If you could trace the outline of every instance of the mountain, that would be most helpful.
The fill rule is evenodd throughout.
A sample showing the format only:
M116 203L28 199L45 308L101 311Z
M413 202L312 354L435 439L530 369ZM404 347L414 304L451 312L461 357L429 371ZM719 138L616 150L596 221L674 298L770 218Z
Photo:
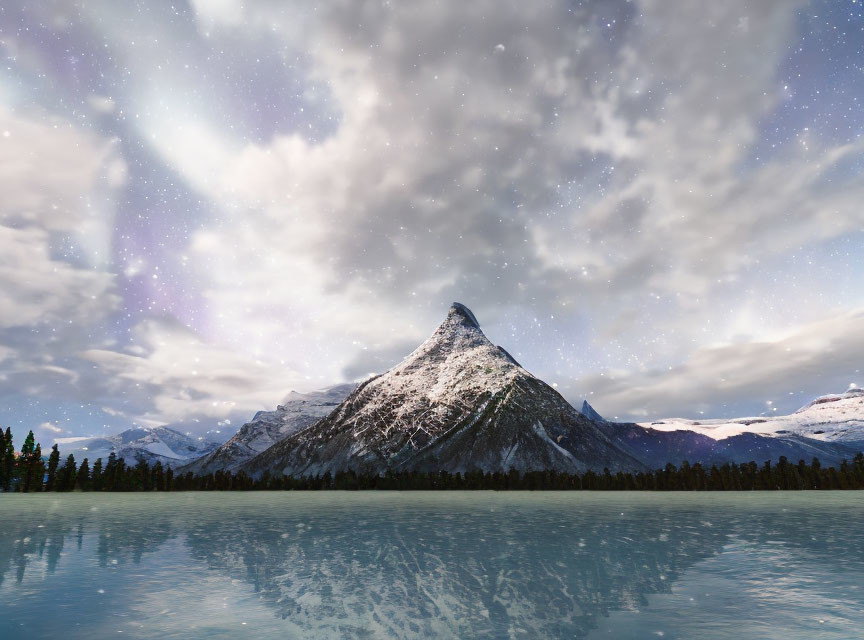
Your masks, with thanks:
M233 437L219 447L185 466L179 471L203 474L223 470L236 471L241 465L279 441L310 425L328 414L356 388L357 384L350 383L333 386L307 393L292 391L274 411L258 411L250 422L245 423Z
M689 430L704 434L718 441L745 433L753 433L776 437L798 436L826 443L837 443L860 448L864 445L864 389L853 387L843 393L826 395L816 398L793 414L782 416L764 416L740 418L727 420L722 419L692 420L678 418L666 419L641 425L662 431Z
M150 428L132 428L112 436L55 438L63 458L72 453L78 463L86 457L91 463L101 457L104 463L113 451L118 458L124 458L127 464L134 464L138 458L142 458L152 465L159 461L165 466L177 467L203 455L218 447L218 443L206 441L188 436L168 427L163 426Z
M240 467L255 476L265 471L295 475L309 475L348 470L378 474L387 470L460 471L556 470L570 472L608 468L642 470L644 465L614 444L598 424L580 414L557 391L525 370L506 351L487 340L471 310L456 302L432 336L394 368L361 384L326 418L280 441Z
M605 422L604 418L586 401L588 400L584 400L581 408L580 413L591 420L598 422Z
M616 445L652 469L660 468L671 462L677 466L684 460L705 465L748 462L755 461L760 464L767 460L777 462L782 455L794 464L803 459L809 463L816 456L825 466L837 466L844 460L851 460L861 448L850 443L822 441L795 435L774 436L744 432L721 439L716 439L702 433L686 430L662 431L630 423L606 423L602 426Z

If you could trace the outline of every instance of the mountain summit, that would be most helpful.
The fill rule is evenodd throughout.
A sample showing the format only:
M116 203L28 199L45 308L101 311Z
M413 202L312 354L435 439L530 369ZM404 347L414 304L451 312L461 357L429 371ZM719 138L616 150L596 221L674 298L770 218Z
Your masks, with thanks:
M60 448L64 456L72 453L78 462L87 457L91 463L101 457L105 462L112 452L119 458L124 458L128 464L134 464L137 459L142 458L152 465L160 461L164 467L177 467L208 453L219 447L219 443L207 441L186 435L166 426L132 428L115 435L107 436L58 438L54 441Z
M645 466L616 446L596 424L579 413L556 391L521 367L504 349L487 340L474 314L464 305L453 302L444 321L426 341L394 368L363 383L326 418L280 441L248 462L243 468L255 474L267 471L292 475L310 475L349 469L367 473L379 473L387 470L458 471L557 470L571 472L605 468L641 469Z
M583 402L580 413L586 417L596 422L605 422L605 419L589 404L587 400L583 400Z
M328 414L357 386L349 383L336 385L319 390L306 393L291 391L275 411L258 411L249 422L244 424L232 438L214 450L183 467L179 471L200 474L221 470L234 472L250 459L284 438L312 424Z

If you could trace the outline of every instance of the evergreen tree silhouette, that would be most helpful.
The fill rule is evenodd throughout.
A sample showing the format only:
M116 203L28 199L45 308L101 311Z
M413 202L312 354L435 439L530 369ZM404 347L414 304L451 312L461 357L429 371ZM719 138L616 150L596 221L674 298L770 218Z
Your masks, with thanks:
M15 462L15 475L18 480L17 490L21 492L28 492L30 487L30 467L32 463L32 458L35 447L35 441L32 429L25 439L18 457Z
M56 489L57 472L59 465L60 455L58 446L56 443L52 446L52 450L49 456L47 471L48 476L45 488L46 491L55 491Z
M160 491L164 490L164 484L165 480L164 475L164 470L161 461L157 460L150 472L150 488L153 490Z
M101 458L97 458L93 465L91 476L91 491L102 491L103 487L103 477L102 460Z
M109 455L107 463L104 470L102 480L103 490L108 491L113 491L117 464L116 454L113 450Z
M12 433L9 427L7 427L4 438L5 442L5 450L3 453L2 461L4 469L4 482L3 489L7 491L10 490L12 482L14 478L15 470L15 453Z
M88 459L84 458L79 466L76 477L76 488L82 491L90 491L90 471Z
M91 470L87 458L78 467L71 453L59 470L60 451L55 443L48 459L47 470L41 454L41 446L30 431L16 459L11 430L0 431L0 488L8 490L14 481L16 492L42 491L44 478L47 474L46 490L144 491L343 490L610 490L712 491L864 489L864 452L858 452L851 461L844 459L838 467L823 468L817 457L808 464L802 459L795 466L781 455L774 467L769 459L761 467L754 462L713 465L708 469L697 463L691 465L685 460L678 469L671 463L652 472L634 473L604 469L601 475L589 469L583 473L569 474L551 470L492 472L474 470L452 474L444 471L427 473L389 470L383 474L359 474L353 470L302 477L275 475L267 472L255 480L242 472L219 471L202 476L195 476L190 472L177 476L158 461L151 467L142 456L138 458L134 467L129 467L112 451L104 468L101 458L95 461Z
M45 471L45 465L42 456L41 445L37 442L28 465L28 491L42 492L43 486Z
M139 490L148 491L150 488L150 471L147 461L142 457L138 457L135 467L135 471L134 488Z
M74 489L76 474L76 463L73 454L70 453L67 458L63 467L58 474L58 491L70 491Z
M6 443L7 436L11 438L11 432L7 429L5 433L0 427L0 490L7 490L7 486L8 472L5 461L5 455L7 447L7 441Z

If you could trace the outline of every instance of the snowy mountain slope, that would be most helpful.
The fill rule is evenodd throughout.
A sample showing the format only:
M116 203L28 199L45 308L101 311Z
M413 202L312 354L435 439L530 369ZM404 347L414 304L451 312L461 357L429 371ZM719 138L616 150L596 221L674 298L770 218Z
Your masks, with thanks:
M326 418L272 446L241 467L254 475L266 471L297 475L320 474L350 469L363 472L382 472L388 469L446 470L452 472L479 469L490 471L552 469L571 472L608 467L623 469L643 469L643 465L616 447L596 424L579 413L551 387L524 370L507 352L488 341L470 310L458 303L452 305L446 318L432 336L395 368L362 384Z
M220 469L225 470L236 471L242 464L279 441L310 425L328 414L356 388L356 384L346 383L307 393L290 392L275 411L260 411L248 422L243 425L233 437L216 449L183 467L180 472L190 471L196 474L210 473Z
M213 450L219 443L202 441L183 434L171 428L162 426L151 428L133 428L112 436L82 437L59 438L55 440L63 457L73 454L78 462L85 458L92 462L101 457L105 462L113 451L118 458L124 458L127 464L134 464L138 458L144 458L150 465L160 460L164 466L176 467Z
M721 419L693 420L675 418L640 424L660 431L691 430L719 440L749 432L771 436L801 436L825 442L848 443L864 443L864 389L852 388L843 393L820 396L791 415L782 416L763 416L725 420Z
M823 464L837 466L844 460L851 460L860 449L851 443L827 442L794 435L774 436L744 432L720 440L689 430L662 431L634 424L620 423L604 423L602 427L616 444L650 468L660 468L669 463L677 465L686 460L692 464L697 462L706 465L755 461L759 463L769 460L776 463L782 455L795 464L802 459L809 462L816 456Z
M606 420L586 401L588 400L584 400L580 411L581 414L590 419L597 422L603 422Z

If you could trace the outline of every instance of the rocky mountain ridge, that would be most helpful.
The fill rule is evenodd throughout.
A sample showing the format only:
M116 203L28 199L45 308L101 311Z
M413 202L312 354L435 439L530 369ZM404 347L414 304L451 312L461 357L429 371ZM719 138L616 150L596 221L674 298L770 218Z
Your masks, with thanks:
M304 476L349 470L364 473L412 470L434 472L556 470L570 473L604 469L634 471L654 469L685 460L703 464L776 460L783 456L794 462L815 457L832 466L854 456L861 444L846 436L848 431L810 428L797 431L777 427L754 433L767 419L738 420L731 430L715 429L706 421L660 421L650 424L615 423L605 420L586 400L578 412L557 391L524 369L507 351L488 340L471 310L454 302L441 326L422 344L394 368L355 387L342 385L321 391L317 400L308 394L295 394L293 408L281 406L274 412L260 412L227 443L181 469L198 473L226 470ZM850 424L864 415L864 393L852 389L845 394L820 397L795 414L800 424L814 425L821 414L823 422L846 416Z
M345 383L306 393L291 391L275 411L260 411L248 422L242 425L235 435L219 447L183 467L180 472L190 471L197 474L212 472L218 470L236 471L246 462L281 440L314 423L331 412L357 386L352 383Z
M163 466L176 468L209 453L220 444L188 435L165 426L147 428L143 427L128 429L118 434L107 436L58 438L54 440L64 457L71 453L78 462L86 458L92 463L99 457L106 461L112 452L119 458L124 458L128 464L133 464L140 458L152 465L159 461Z
M241 467L254 475L265 472L307 475L351 469L363 473L380 473L388 470L463 471L478 469L493 471L549 469L572 472L608 467L635 470L643 469L645 465L617 447L597 424L579 413L557 391L525 370L503 349L488 341L472 312L463 305L454 302L446 318L432 336L394 368L361 384L343 403L321 421L282 440Z
M664 419L640 425L662 431L688 430L703 434L716 440L720 440L749 433L772 437L801 437L827 443L837 443L860 449L864 444L864 389L852 387L845 392L820 396L790 415L768 415L727 419L706 419L694 420L679 418Z

